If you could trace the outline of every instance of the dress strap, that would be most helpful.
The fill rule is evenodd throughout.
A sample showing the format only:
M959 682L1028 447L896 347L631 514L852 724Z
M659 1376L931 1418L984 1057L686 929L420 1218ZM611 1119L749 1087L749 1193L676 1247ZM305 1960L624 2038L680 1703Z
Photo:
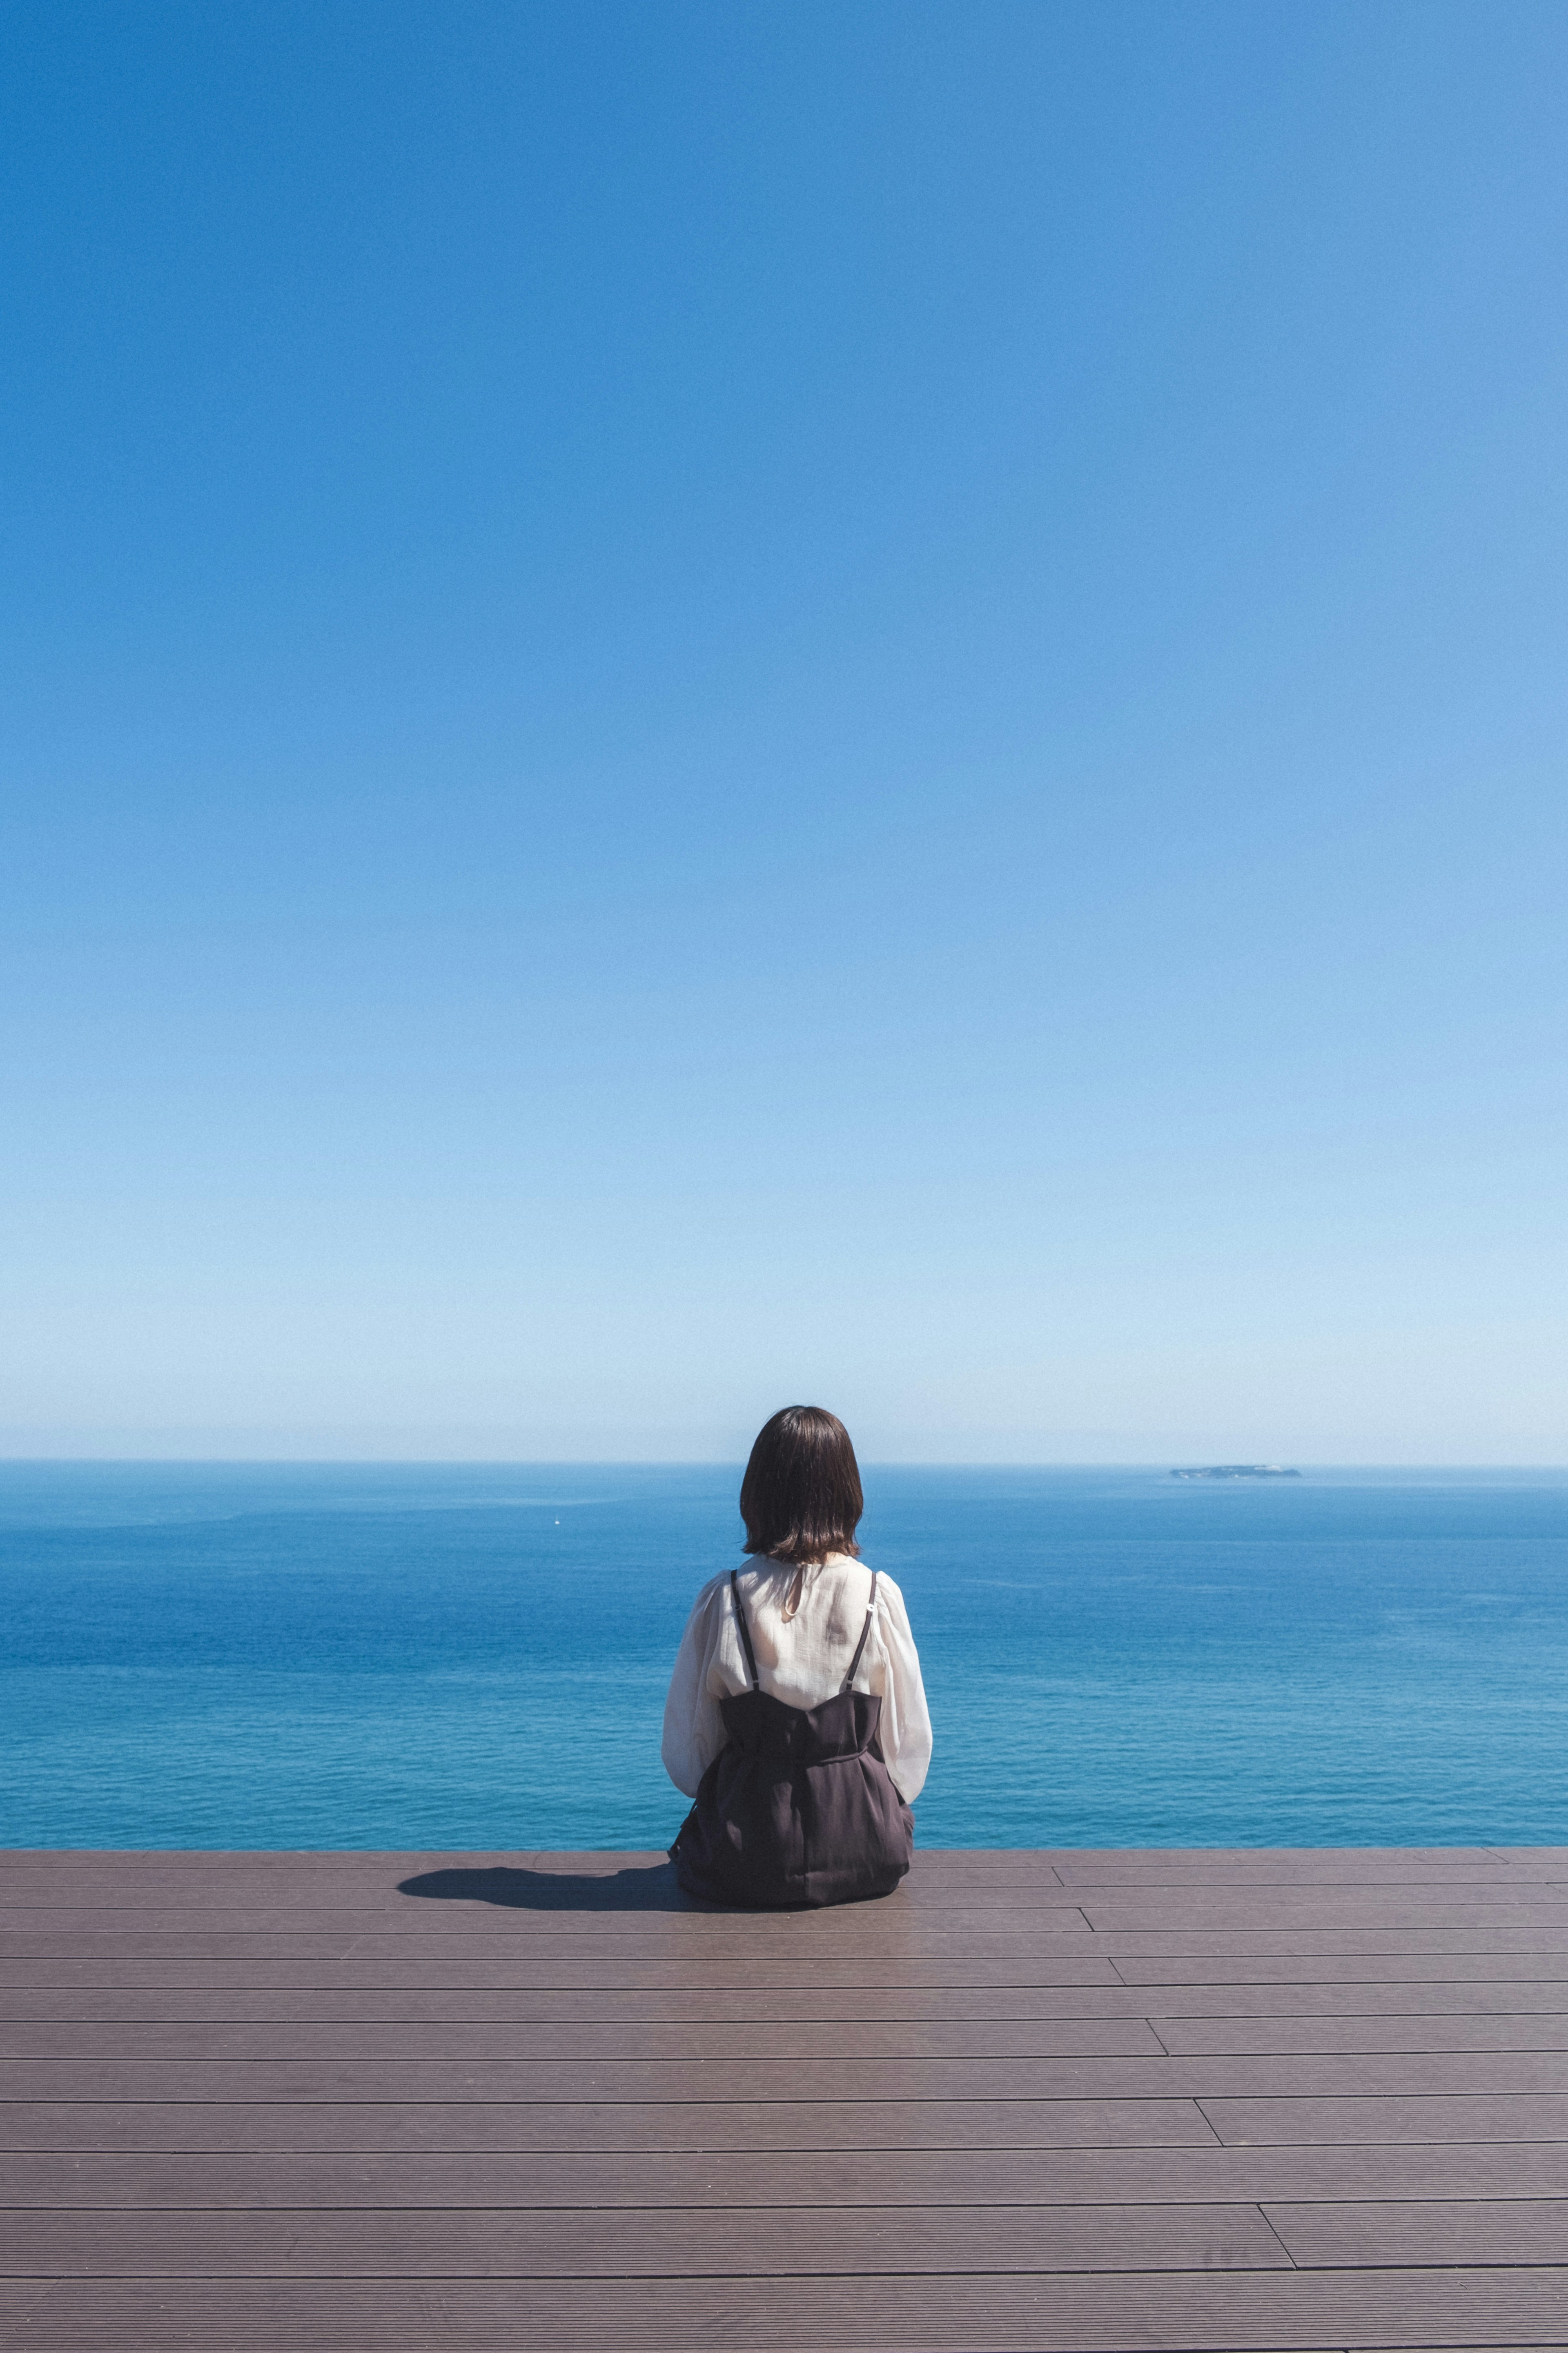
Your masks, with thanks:
M738 1573L732 1569L730 1578L733 1608L752 1689L760 1690L761 1686L751 1637L738 1583Z
M851 1689L870 1631L876 1606L877 1582L878 1572L873 1571L868 1610L857 1647L841 1687L841 1693Z

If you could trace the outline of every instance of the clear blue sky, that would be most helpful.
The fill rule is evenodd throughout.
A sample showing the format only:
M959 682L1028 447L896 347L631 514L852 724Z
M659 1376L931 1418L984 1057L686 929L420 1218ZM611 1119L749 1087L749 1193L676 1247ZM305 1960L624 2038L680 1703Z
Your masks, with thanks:
M4 720L0 1448L8 1452L730 1457L790 1398L836 1405L873 1458L1561 1461L1566 1457L1563 1103L1567 14L1557 5L31 5L3 22Z

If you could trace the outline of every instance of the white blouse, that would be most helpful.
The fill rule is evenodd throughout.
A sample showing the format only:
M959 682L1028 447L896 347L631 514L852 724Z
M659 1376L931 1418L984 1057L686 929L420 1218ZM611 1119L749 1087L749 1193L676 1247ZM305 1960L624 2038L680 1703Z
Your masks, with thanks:
M801 1569L769 1558L752 1560L740 1570L739 1580L762 1688L791 1706L809 1710L839 1691L865 1623L871 1586L871 1570L845 1554ZM661 1753L666 1768L678 1788L694 1797L705 1768L726 1743L720 1702L751 1688L726 1572L708 1581L696 1599L678 1655L667 1700ZM873 1619L853 1685L882 1698L879 1739L889 1773L905 1801L913 1804L926 1778L933 1741L920 1665L900 1588L886 1573L878 1573Z

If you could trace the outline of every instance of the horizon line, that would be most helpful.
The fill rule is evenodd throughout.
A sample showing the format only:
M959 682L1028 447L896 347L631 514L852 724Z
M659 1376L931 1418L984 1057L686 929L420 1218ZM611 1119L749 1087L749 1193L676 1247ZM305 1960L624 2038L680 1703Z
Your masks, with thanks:
M166 1468L422 1470L744 1470L745 1455L618 1456L615 1455L424 1456L418 1455L8 1453L0 1450L0 1468ZM1241 1457L1171 1463L1165 1456L1099 1458L1068 1457L894 1457L862 1455L863 1467L872 1470L1032 1471L1171 1471L1232 1467ZM1303 1459L1272 1461L1268 1468L1318 1472L1356 1470L1444 1472L1545 1472L1568 1473L1568 1462L1506 1459L1458 1461L1374 1458Z

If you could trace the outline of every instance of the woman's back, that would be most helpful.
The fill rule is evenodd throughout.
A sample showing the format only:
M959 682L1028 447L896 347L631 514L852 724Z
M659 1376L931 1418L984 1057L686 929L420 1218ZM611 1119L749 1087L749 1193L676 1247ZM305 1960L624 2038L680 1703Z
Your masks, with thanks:
M838 1553L822 1563L800 1566L766 1558L748 1563L737 1574L761 1689L789 1706L809 1711L838 1692L865 1625L874 1577L864 1562ZM695 1796L703 1774L726 1742L721 1703L747 1690L751 1681L727 1572L710 1579L697 1597L678 1658L666 1706L662 1756L669 1778L689 1796ZM932 1739L919 1662L901 1592L890 1577L878 1575L871 1625L854 1677L854 1687L880 1699L879 1746L905 1803L912 1804L926 1778Z

